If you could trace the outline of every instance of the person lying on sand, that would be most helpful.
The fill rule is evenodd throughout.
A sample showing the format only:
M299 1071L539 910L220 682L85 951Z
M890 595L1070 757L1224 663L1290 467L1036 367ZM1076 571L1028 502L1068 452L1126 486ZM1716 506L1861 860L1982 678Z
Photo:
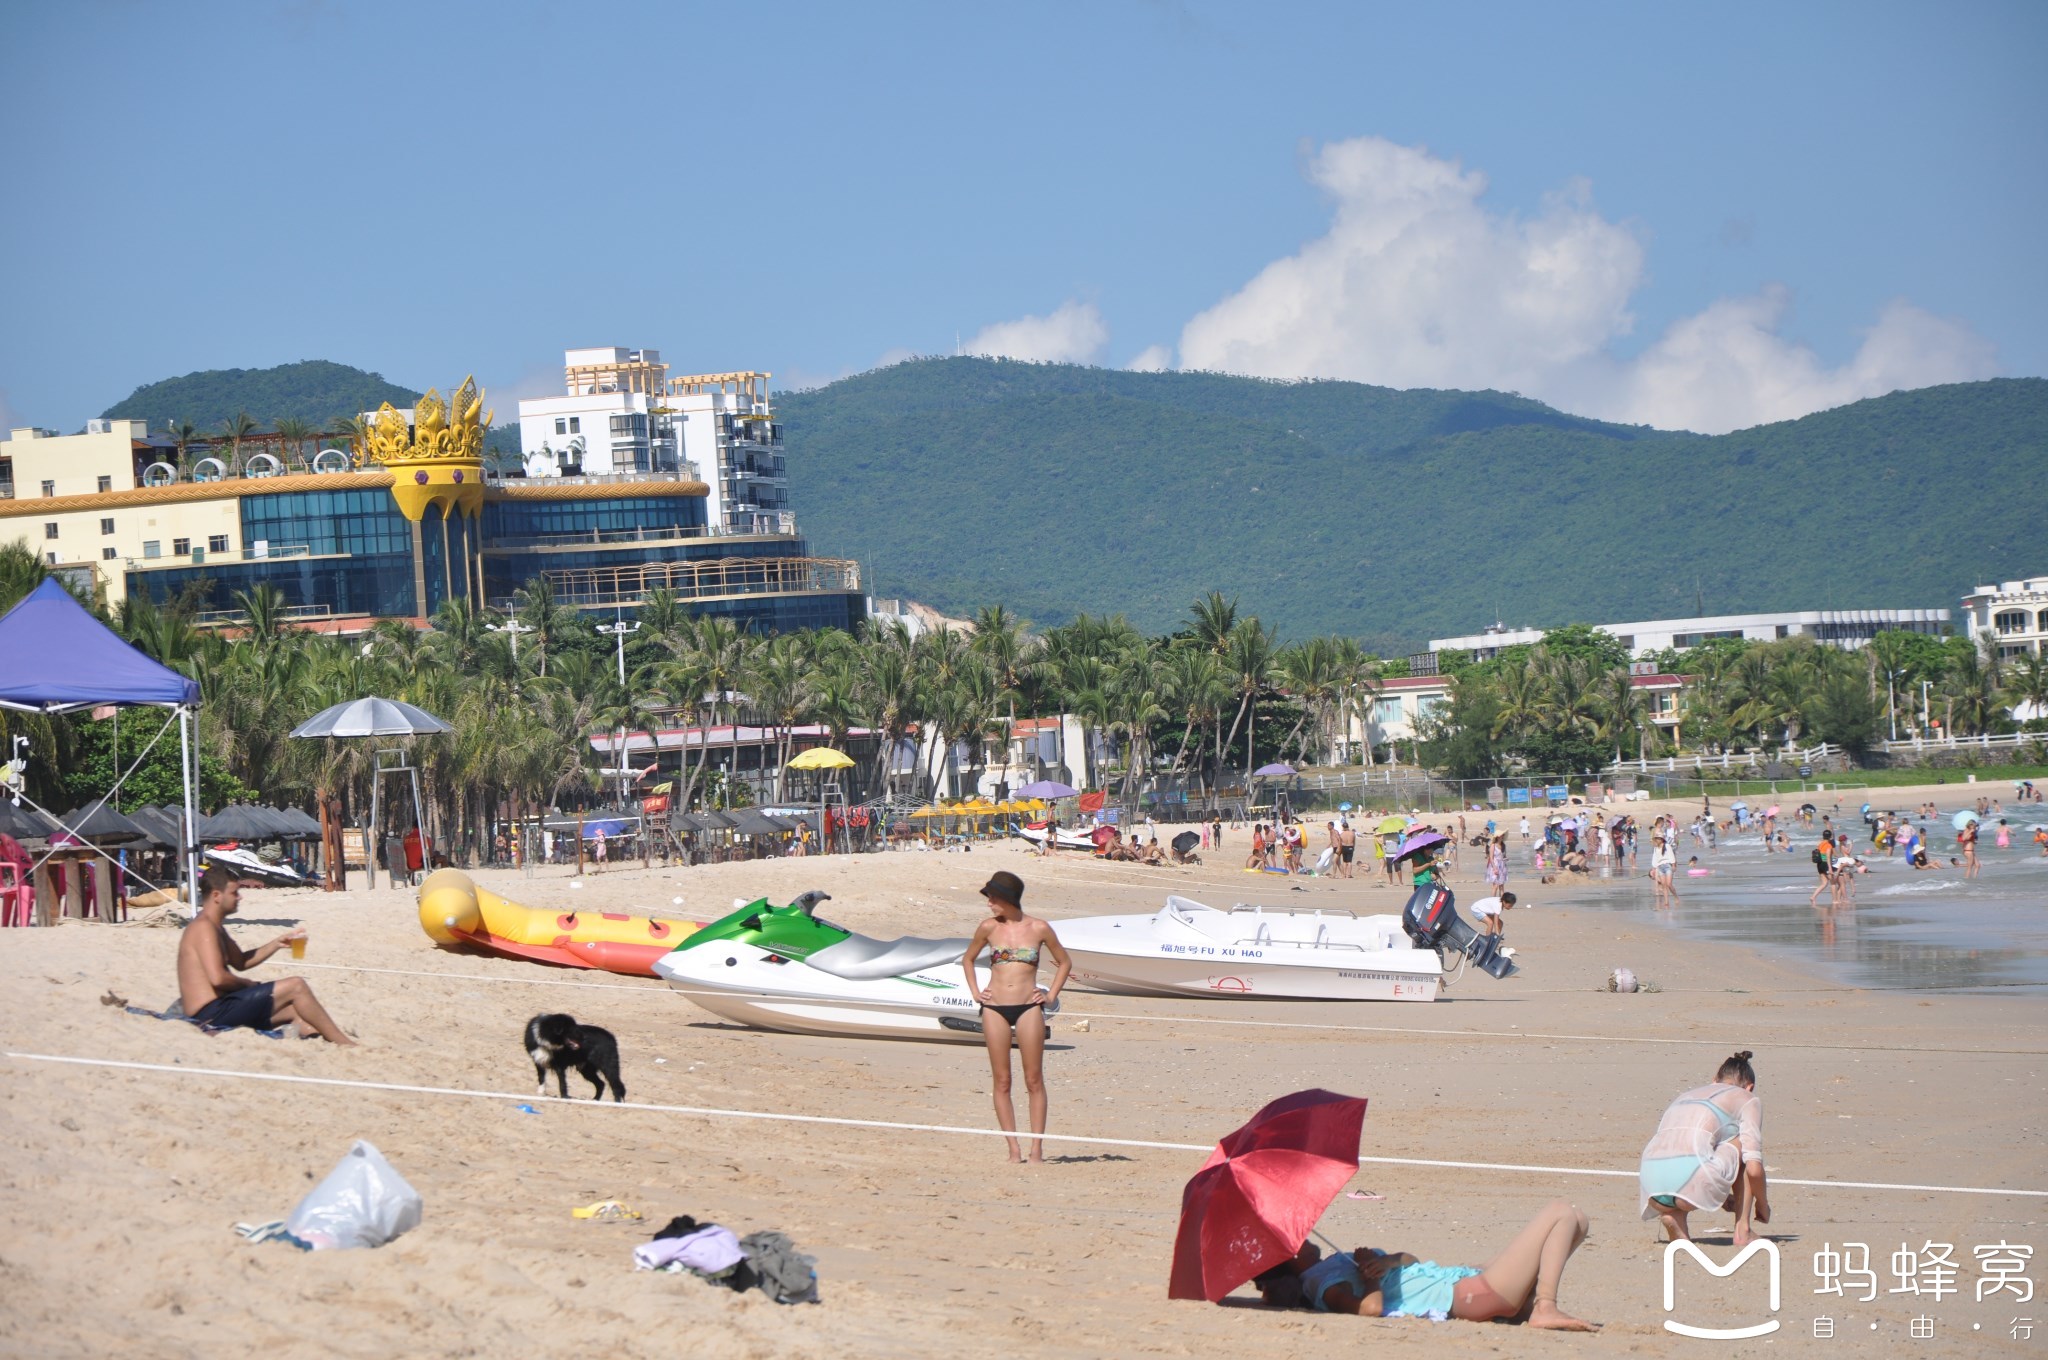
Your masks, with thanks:
M293 1023L302 1039L315 1033L340 1046L356 1045L320 1004L305 980L295 976L259 984L230 970L253 968L305 935L303 929L293 930L253 950L245 951L226 933L225 918L238 910L240 881L225 865L214 864L201 877L200 911L182 932L176 955L181 1004L188 1018L215 1028L247 1027L261 1030Z
M1388 1253L1369 1247L1325 1258L1311 1242L1295 1258L1254 1278L1266 1304L1372 1317L1452 1317L1468 1321L1523 1320L1534 1328L1593 1331L1597 1326L1566 1314L1558 1307L1558 1290L1565 1263L1586 1238L1589 1220L1574 1206L1560 1198L1547 1206L1501 1251L1480 1268L1437 1265L1404 1252Z

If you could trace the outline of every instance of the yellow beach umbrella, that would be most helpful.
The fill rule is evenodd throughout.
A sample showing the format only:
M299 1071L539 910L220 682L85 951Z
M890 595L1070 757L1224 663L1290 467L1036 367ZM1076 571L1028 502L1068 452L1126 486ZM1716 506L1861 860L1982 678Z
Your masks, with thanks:
M829 747L817 747L802 752L788 763L788 769L825 771L852 768L856 762L845 753ZM829 853L829 844L826 832L825 804L826 792L821 781L819 792L819 848L821 853Z

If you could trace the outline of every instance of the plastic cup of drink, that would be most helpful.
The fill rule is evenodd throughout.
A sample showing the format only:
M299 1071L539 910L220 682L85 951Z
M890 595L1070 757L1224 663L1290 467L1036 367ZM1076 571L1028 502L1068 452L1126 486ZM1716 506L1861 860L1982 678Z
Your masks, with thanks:
M292 938L289 942L291 954L294 960L304 960L307 942L304 936Z

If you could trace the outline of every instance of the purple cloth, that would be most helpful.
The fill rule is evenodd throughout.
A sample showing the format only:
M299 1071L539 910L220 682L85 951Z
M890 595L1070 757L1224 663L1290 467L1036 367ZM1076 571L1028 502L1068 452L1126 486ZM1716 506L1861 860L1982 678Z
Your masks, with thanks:
M658 1239L635 1247L633 1253L637 1269L656 1270L672 1263L714 1275L729 1269L745 1258L732 1231L716 1225L711 1225L685 1237Z

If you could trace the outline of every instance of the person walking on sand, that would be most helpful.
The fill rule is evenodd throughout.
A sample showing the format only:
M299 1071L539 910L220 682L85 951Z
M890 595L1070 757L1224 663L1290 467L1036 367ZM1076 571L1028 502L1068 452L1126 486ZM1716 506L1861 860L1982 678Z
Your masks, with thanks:
M1834 885L1833 874L1835 850L1835 844L1830 834L1824 832L1811 856L1819 880L1809 899L1809 907L1816 906L1820 891L1832 889Z
M225 865L214 864L201 877L201 904L197 914L180 935L176 963L181 1005L187 1017L213 1030L243 1027L262 1030L293 1024L302 1039L316 1034L339 1047L356 1045L321 1005L304 979L294 976L259 984L230 970L253 968L307 935L303 928L292 930L252 950L244 950L226 933L225 918L238 910L240 882Z
M981 1005L982 1028L993 1075L993 1105L999 1126L1006 1132L1011 1163L1026 1162L1019 1145L1012 1091L1011 1045L1014 1038L1024 1072L1032 1134L1041 1135L1046 1131L1048 1102L1043 1076L1043 1055L1047 1032L1046 1013L1055 1007L1073 965L1048 922L1025 914L1020 903L1025 887L1018 875L998 870L981 889L991 914L977 928L961 961L970 992ZM1051 954L1057 969L1049 988L1037 984L1041 950ZM989 985L984 989L978 983L974 963L985 949L990 952ZM1043 1163L1042 1139L1033 1137L1028 1162Z
M1640 1159L1639 1178L1643 1221L1660 1220L1670 1241L1687 1240L1689 1213L1718 1208L1735 1213L1734 1246L1745 1247L1756 1237L1752 1224L1768 1224L1770 1219L1761 1136L1761 1105L1750 1051L1738 1051L1722 1063L1712 1084L1682 1093L1667 1107Z
M600 827L595 830L593 837L593 855L595 863L595 872L605 872L608 853L608 838L604 829Z
M1675 887L1674 874L1676 859L1675 850L1664 832L1654 834L1651 873L1653 884L1653 907L1675 906L1679 895Z
M1356 850L1356 827L1348 816L1340 816L1338 827L1338 872L1341 877L1348 880L1353 878L1353 867Z

